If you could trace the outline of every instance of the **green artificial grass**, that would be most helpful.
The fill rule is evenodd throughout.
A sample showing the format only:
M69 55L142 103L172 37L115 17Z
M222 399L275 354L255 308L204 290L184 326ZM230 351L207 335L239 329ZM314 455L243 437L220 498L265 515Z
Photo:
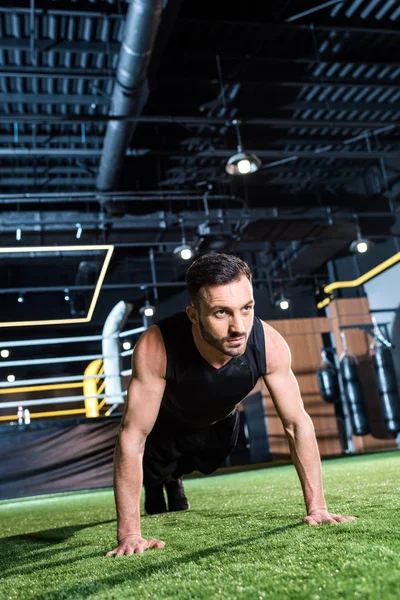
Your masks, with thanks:
M0 502L0 599L43 600L80 598L113 599L151 598L158 599L290 599L319 600L342 599L399 600L400 593L400 451L365 456L349 457L323 462L324 486L331 511L358 516L357 521L341 525L308 526L301 523L304 509L299 483L292 465L207 477L191 478L186 481L186 489L191 505L191 511L146 517L142 521L143 536L165 540L167 548L129 557L105 558L104 553L115 546L115 509L111 490L90 491Z

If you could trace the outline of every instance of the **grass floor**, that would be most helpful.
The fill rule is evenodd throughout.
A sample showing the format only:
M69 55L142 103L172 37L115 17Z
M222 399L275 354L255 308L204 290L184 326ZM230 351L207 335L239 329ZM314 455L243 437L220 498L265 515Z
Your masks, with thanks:
M143 536L165 540L167 548L129 557L107 558L103 554L114 546L116 525L113 498L111 490L83 492L0 502L0 599L130 599L134 598L175 599L296 599L313 600L348 599L399 600L400 593L400 450L367 456L350 457L323 462L324 484L331 511L358 516L357 521L342 525L306 526L301 521L304 511L300 488L293 466L284 466L187 480L186 489L192 509L185 513L172 513L142 518Z

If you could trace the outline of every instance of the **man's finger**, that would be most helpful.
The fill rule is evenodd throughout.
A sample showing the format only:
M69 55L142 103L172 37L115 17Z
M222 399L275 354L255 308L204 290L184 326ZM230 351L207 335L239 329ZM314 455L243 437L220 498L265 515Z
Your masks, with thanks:
M344 516L340 515L332 514L332 517L338 521L341 522L346 522L357 519L355 518L357 517L349 516Z
M116 549L109 551L104 555L107 557L114 555L116 553Z
M146 548L156 548L161 549L165 547L165 543L163 541L152 538L152 539L147 540Z
M318 523L313 517L309 516L305 517L304 517L303 521L307 524L309 525L316 526L318 525Z
M121 556L125 554L125 548L118 548L116 552L115 551L115 556L117 557Z
M134 553L140 554L144 553L144 546L141 544L139 545L135 548Z

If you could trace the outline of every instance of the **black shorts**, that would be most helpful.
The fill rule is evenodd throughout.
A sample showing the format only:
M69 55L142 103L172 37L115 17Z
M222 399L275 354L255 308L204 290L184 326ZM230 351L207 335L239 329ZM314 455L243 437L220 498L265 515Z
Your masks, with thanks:
M143 460L143 482L146 487L163 483L169 474L176 478L194 471L198 471L204 474L210 474L220 467L237 443L239 428L238 410L236 410L229 416L205 428L188 431L181 426L177 428L176 423L171 416L166 414L165 410L161 409L153 429L147 438L145 448Z

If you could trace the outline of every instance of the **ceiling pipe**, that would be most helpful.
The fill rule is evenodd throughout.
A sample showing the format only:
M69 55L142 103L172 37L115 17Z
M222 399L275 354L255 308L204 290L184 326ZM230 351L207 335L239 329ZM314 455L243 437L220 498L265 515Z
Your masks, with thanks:
M111 100L110 115L115 116L126 116L138 114L143 107L146 90L145 82L149 63L160 21L163 7L163 0L132 0L126 17L124 38L121 48L116 78ZM114 189L118 181L123 165L124 157L128 147L136 124L128 121L123 122L110 120L107 127L96 185L99 190L106 191Z

